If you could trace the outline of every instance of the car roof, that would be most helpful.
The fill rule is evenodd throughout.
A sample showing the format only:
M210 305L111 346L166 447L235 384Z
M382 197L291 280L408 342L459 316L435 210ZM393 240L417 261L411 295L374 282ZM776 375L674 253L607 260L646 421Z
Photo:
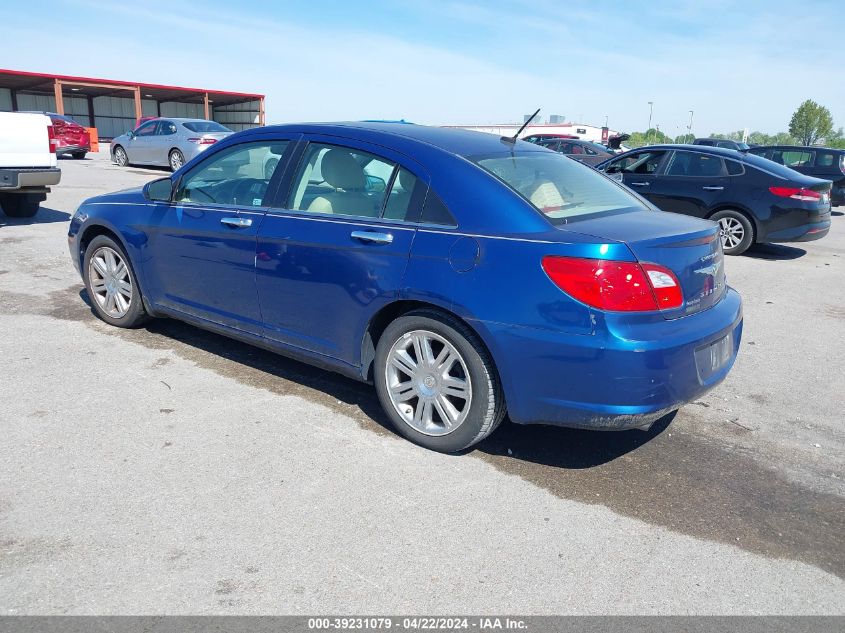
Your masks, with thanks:
M832 148L821 146L784 145L763 145L750 148L753 150L786 149L799 151L820 150L837 153L845 153L845 149Z
M720 156L735 159L740 159L746 155L744 151L714 146L683 144L660 144L645 146L630 151L636 151L646 149L676 150L681 149L687 151L720 155Z
M250 132L259 132L263 134L269 132L321 134L353 138L358 140L386 146L396 146L396 149L410 149L414 145L423 145L436 148L452 154L463 156L478 155L506 151L514 147L522 151L548 151L531 143L519 140L512 146L502 140L501 136L484 132L401 123L364 121L360 122L314 123L290 124L253 128Z

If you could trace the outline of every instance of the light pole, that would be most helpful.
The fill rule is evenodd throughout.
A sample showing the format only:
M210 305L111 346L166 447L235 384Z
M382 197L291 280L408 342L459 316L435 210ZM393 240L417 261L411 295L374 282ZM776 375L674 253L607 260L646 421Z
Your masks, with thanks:
M648 103L650 107L650 110L648 124L646 134L646 139L647 143L648 143L650 136L651 123L653 111L653 103L654 102L650 101Z
M605 127L608 127L608 123L609 117L610 116L606 115L605 119Z
M691 130L693 121L693 117L694 111L690 109L689 113L690 115L690 119L688 127L688 136L692 136Z

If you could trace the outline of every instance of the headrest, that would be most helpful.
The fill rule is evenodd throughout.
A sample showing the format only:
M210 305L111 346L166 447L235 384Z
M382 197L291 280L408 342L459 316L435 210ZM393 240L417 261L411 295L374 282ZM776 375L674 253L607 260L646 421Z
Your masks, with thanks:
M335 188L347 190L364 189L366 182L366 177L363 169L352 156L349 152L337 149L331 149L323 157L321 167L322 176L328 184Z

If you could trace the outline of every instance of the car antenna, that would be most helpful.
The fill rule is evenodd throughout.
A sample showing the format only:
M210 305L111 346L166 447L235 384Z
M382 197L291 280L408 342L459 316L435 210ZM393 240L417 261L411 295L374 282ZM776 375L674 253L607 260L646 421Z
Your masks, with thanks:
M534 119L540 111L539 107L524 123L519 129L513 137L507 137L505 136L501 137L501 141L511 144L515 144L519 136L523 131Z

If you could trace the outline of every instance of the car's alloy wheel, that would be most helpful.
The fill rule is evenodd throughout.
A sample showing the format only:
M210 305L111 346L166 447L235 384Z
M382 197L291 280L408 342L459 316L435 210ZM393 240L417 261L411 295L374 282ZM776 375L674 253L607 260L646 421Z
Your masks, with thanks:
M388 354L385 372L391 404L405 423L424 435L439 436L454 432L466 419L472 405L472 385L466 362L456 348L444 338L431 331L415 330L407 333L394 343Z
M169 161L172 171L176 171L181 168L184 163L184 158L182 154L179 150L173 150L169 156Z
M121 319L127 314L131 305L134 293L132 279L128 268L120 253L109 247L103 246L96 250L90 258L88 268L89 281L93 297L102 311L114 319Z
M123 167L128 164L128 159L127 155L125 151L122 147L117 147L114 152L114 158L115 162L118 166Z
M378 337L373 364L373 379L381 405L397 432L413 442L432 450L449 453L460 451L482 440L494 431L505 415L504 395L494 362L482 341L470 327L452 315L433 309L424 308L406 313L390 323Z
M724 217L719 219L720 235L724 250L735 249L742 243L745 238L745 229L740 221L733 217Z

